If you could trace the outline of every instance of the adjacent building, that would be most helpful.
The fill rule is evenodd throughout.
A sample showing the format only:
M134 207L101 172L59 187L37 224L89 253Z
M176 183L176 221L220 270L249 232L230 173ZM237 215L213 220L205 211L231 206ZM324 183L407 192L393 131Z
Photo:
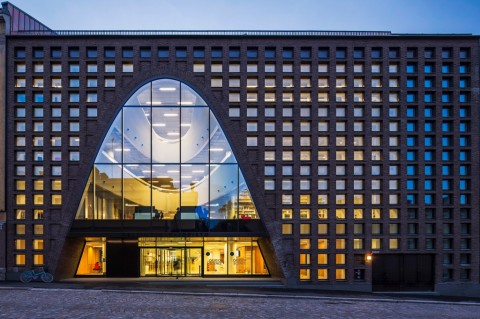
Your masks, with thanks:
M6 1L1 13L0 65L0 178L4 183L0 197L0 236L5 244L0 247L0 266L6 279L16 279L22 270L44 265L60 279L77 276L142 277L271 277L282 279L288 287L369 291L422 290L450 294L479 294L479 234L479 36L463 34L445 35L393 34L389 32L258 31L55 31L46 26Z

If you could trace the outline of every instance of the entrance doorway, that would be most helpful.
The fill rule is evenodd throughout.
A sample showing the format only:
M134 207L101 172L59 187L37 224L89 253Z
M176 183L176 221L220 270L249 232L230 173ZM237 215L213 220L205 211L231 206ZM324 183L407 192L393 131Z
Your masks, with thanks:
M163 248L141 248L140 257L141 255L140 266L140 276L185 276L187 277L202 276L202 247L171 247Z

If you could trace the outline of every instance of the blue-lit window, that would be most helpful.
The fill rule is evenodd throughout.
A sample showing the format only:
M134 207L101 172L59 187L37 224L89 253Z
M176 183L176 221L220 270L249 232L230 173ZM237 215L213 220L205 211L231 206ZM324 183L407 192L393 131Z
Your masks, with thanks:
M115 48L105 48L104 55L105 58L115 58Z
M460 79L459 82L459 87L462 88L467 88L469 86L469 82L468 79Z
M202 59L205 58L205 51L203 47L194 47L193 52L193 57L198 59Z
M462 103L468 102L468 94L466 93L460 93L459 98L459 102Z
M345 59L346 57L346 49L344 48L337 48L336 51L335 57L338 59Z
M410 92L411 93L407 93L406 100L409 104L410 103L416 102L416 93Z
M294 57L294 53L293 48L283 48L282 55L283 58L286 59L292 59Z
M441 128L442 126L442 132L451 132L452 130L452 123L450 122L443 122Z
M51 58L61 58L62 54L61 48L59 47L55 47L57 48L52 48L51 51Z
M429 117L433 117L434 115L434 108L430 107L425 107L424 112L424 117L429 118Z
M435 175L434 172L434 166L432 165L425 165L424 170L426 176L431 176Z
M364 57L364 49L362 48L354 48L353 55L354 58L357 59L363 59Z
M406 142L407 146L412 147L417 146L417 138L413 136L408 136Z
M231 47L233 48L229 48L229 58L240 58L240 48L236 47Z
M462 161L467 161L469 156L468 157L469 153L470 152L464 151L460 151L459 154L459 160Z
M211 57L214 58L222 58L223 56L223 52L222 47L213 47L211 50Z
M442 88L449 88L451 85L451 80L449 79L443 79L442 82Z
M434 94L429 92L430 93L425 93L424 98L424 102L429 103L430 103L434 101Z
M425 64L424 69L424 73L433 73L434 71L434 65L432 64Z
M468 166L462 165L459 168L459 173L462 177L463 176L469 175L469 171Z
M407 78L406 84L407 88L412 88L416 87L416 79L414 78Z
M442 117L444 117L448 118L452 116L452 109L449 107L446 107L442 108Z
M434 141L435 141L434 137L430 136L425 136L424 140L424 144L427 148L428 147L434 146Z
M44 102L44 97L43 93L35 93L34 96L34 102L40 103Z
M424 197L424 203L427 205L432 205L434 202L434 195L432 194L425 194Z
M149 47L141 47L140 50L140 57L143 58L151 58L151 48Z
M272 59L276 57L276 52L275 48L266 48L264 54L265 58L268 59Z
M443 103L447 103L451 101L451 93L443 93L441 99L441 100Z
M416 71L416 65L414 64L407 64L406 69L406 73L415 73Z
M465 205L469 204L469 196L466 194L461 194L459 198L459 201L460 205Z
M177 47L175 51L175 57L178 58L187 58L187 51L186 47Z
M133 58L134 54L133 48L131 47L127 47L129 48L123 48L122 51L122 58L126 58L130 59Z
M469 137L463 136L462 135L459 139L459 146L463 147L468 146L469 146L470 142L469 144Z
M247 48L247 58L252 59L257 59L258 57L258 49L256 48Z
M452 159L452 155L451 151L443 151L442 154L442 161L450 161Z
M433 190L434 188L434 180L428 179L424 181L424 189L427 190Z
M407 197L407 202L409 205L413 205L416 204L416 195L412 194L407 194L406 199Z
M15 51L15 58L24 59L26 56L26 52L24 48L16 48Z
M459 58L462 59L466 59L470 57L470 52L468 48L462 48L464 49L460 49L459 54Z
M416 130L416 122L407 122L407 131L410 132L415 132Z
M310 59L311 57L311 49L309 48L301 48L300 55L301 58L304 59Z
M469 189L468 184L468 180L460 180L459 183L459 189L462 190L467 190Z
M433 161L435 156L434 155L434 151L425 151L424 156L424 160L427 161Z
M416 159L416 151L407 151L406 158L407 156L407 161L415 161Z
M26 102L26 97L25 93L17 93L16 96L16 102L17 102L21 103Z
M459 131L462 132L467 132L469 131L469 127L468 123L464 122L460 122L459 127Z
M469 115L469 109L467 108L460 108L459 111L459 116L463 118L466 117L470 116Z
M33 51L33 56L34 58L38 58L40 59L44 58L44 53L43 48L34 48Z
M442 145L443 147L447 147L452 146L452 138L450 137L442 137Z
M79 58L80 56L80 52L79 48L69 48L68 54L69 52L69 58Z
M407 180L406 186L407 190L416 190L416 181L414 180Z
M441 71L442 73L447 74L445 73L449 73L451 72L451 68L450 64L444 64L443 66L442 64Z
M382 49L380 48L373 48L371 52L371 58L377 59L375 58L381 58L382 56Z
M434 86L434 82L433 79L429 78L427 78L424 80L424 84L425 88L430 88Z
M407 175L412 176L416 176L417 174L417 166L413 165L408 165L407 168Z
M425 132L429 132L433 131L435 126L434 123L435 122L425 122L424 126L424 130Z
M325 59L329 58L329 48L319 48L318 51L318 58L321 59Z
M88 49L87 47L87 57L90 58L97 58L98 54L97 52L97 48L93 47L89 47Z
M158 58L169 58L169 48L167 47L159 47L158 50Z
M442 180L441 184L442 186L442 190L450 190L451 188L451 181L449 180Z
M445 176L450 176L452 172L452 166L450 165L442 165L442 175Z
M399 58L399 50L400 52L399 48L390 48L388 55L389 55L389 58Z
M459 67L459 73L463 74L468 73L469 68L468 65L464 64L461 64Z
M416 108L407 108L407 117L416 117L416 112L417 114Z

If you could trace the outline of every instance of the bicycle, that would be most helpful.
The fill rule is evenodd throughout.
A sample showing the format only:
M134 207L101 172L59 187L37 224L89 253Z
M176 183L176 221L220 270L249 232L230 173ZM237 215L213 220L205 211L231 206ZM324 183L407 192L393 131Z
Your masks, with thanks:
M24 283L28 283L39 278L44 282L46 283L50 283L52 282L54 278L52 274L45 271L43 267L42 267L37 270L27 270L23 272L20 276L20 281Z

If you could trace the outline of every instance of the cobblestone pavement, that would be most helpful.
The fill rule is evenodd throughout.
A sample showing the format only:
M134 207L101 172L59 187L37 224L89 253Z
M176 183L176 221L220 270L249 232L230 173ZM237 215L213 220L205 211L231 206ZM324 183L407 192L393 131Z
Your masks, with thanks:
M210 319L221 318L247 318L252 319L275 318L297 318L301 319L312 318L379 318L383 319L400 318L430 318L455 319L480 317L480 303L472 302L449 302L426 300L415 300L353 297L353 298L282 294L246 293L222 293L221 289L216 292L198 293L163 291L150 291L44 288L0 287L0 318L43 318L85 318L92 319L115 318L206 318Z

